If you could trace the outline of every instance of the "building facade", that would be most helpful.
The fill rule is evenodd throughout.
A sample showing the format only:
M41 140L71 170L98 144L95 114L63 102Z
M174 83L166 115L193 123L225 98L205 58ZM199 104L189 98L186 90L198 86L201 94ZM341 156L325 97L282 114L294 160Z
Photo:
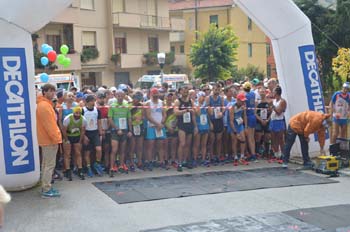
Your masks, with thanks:
M244 14L234 3L233 0L192 0L180 1L170 1L170 14L171 18L180 18L185 19L186 25L184 35L183 37L177 36L183 39L180 44L171 40L171 46L178 50L184 45L184 53L189 54L191 45L196 39L196 31L203 33L204 32L208 31L210 24L214 23L219 27L231 25L238 38L239 42L237 61L238 68L243 68L250 64L260 68L266 75L267 71L267 48L266 35L253 23L251 19ZM191 65L187 56L186 64L190 67Z
M160 68L154 57L159 52L164 52L170 54L170 32L184 30L184 20L180 19L169 20L168 0L74 0L70 7L46 26L36 33L36 38L34 42L34 48L40 48L41 44L46 43L52 46L58 53L60 45L67 44L70 48L70 52L67 56L72 59L72 64L67 68L58 65L53 73L61 73L74 72L80 79L81 85L98 86L104 85L115 86L121 83L135 83L143 74L160 74ZM175 55L175 61L165 67L165 72L169 72L174 65L184 65L184 57Z

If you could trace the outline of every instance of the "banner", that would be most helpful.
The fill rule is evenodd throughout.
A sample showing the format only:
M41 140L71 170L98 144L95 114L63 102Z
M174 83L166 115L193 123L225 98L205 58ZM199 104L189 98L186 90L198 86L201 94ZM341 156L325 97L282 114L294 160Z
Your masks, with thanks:
M36 105L33 51L32 44L31 34L38 30L45 25L60 12L70 5L72 0L52 0L48 1L38 0L17 0L15 1L0 1L0 103L1 107L0 114L0 184L4 186L7 190L21 190L34 186L38 181L40 177L39 146L38 148L36 129Z

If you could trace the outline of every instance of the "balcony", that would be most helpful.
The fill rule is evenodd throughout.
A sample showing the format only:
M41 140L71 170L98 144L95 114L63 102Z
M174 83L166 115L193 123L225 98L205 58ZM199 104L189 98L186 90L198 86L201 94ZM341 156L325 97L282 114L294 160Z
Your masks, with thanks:
M129 28L151 29L167 30L171 30L170 23L170 21L168 17L160 17L158 16L146 15L129 13L115 12L117 13L113 13L113 24L120 27Z
M81 70L81 66L80 55L79 53L75 53L73 54L67 54L66 56L70 58L71 60L71 65L67 68L65 68L61 65L57 65L58 68L54 70L56 71L60 71L77 70Z
M186 55L184 54L175 54L175 60L173 64L175 66L184 66L185 68L186 64Z
M184 42L185 40L185 36L184 32L170 32L169 37L169 41L172 42Z
M185 31L185 29L186 23L184 19L175 18L171 18L170 20L171 28L172 31Z

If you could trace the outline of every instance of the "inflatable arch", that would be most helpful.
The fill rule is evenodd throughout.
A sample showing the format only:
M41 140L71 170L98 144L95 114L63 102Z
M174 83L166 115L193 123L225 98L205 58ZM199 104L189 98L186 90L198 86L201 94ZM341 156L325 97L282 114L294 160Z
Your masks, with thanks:
M283 96L287 101L287 110L286 114L287 120L292 116L302 111L311 110L325 112L324 102L321 83L319 74L311 28L311 23L307 16L298 8L292 0L234 0L238 7L244 11L260 28L271 40L273 48L279 82L282 88ZM315 155L320 150L316 135L312 140L310 137L309 150L311 156ZM301 153L299 144L292 149L294 154ZM325 146L330 143L328 138Z
M38 30L48 23L59 13L70 5L73 0L16 0L14 1L0 1L0 107L0 184L9 190L19 190L28 188L34 185L38 182L40 175L39 155L37 142L36 125L36 105L34 81L34 67L33 52L31 34Z
M35 110L36 106L34 87L34 66L31 33L37 31L63 10L71 4L72 0L18 0L10 2L0 1L0 103L1 107L0 114L0 184L10 190L19 190L28 188L36 184L40 175L39 159L36 132ZM310 21L291 0L235 0L236 4L271 38L280 82L284 92L284 96L288 101L287 117L308 109L319 111L325 110L311 29ZM310 152L318 151L318 145L315 138L310 144Z

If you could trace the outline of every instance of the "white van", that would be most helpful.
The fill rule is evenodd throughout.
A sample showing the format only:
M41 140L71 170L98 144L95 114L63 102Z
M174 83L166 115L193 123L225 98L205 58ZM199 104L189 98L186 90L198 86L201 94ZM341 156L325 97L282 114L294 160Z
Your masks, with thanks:
M144 75L140 78L139 79L135 85L135 88L140 88L144 89L146 88L148 89L155 86L160 86L164 82L168 83L171 88L177 88L184 84L189 84L188 76L185 74L164 74L162 80L161 75Z
M71 74L50 74L49 77L48 83L52 84L56 86L56 89L63 89L68 91L73 86L79 89L78 79L77 76L74 75L70 73ZM36 75L35 78L35 84L38 89L40 89L45 83L41 81L40 76L41 75Z

